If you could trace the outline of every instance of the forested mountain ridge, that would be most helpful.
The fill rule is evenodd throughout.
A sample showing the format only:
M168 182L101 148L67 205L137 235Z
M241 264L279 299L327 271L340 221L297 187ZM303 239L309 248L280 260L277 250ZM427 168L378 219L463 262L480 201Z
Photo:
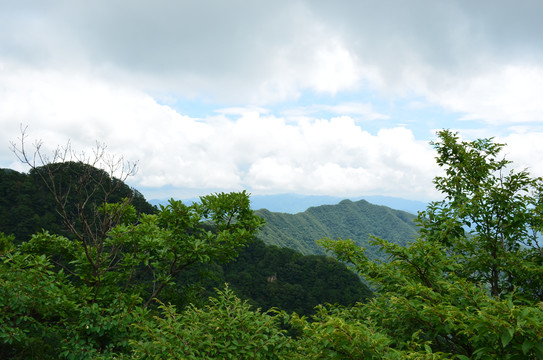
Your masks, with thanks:
M27 241L31 235L42 230L48 230L54 233L64 235L68 234L62 223L62 219L58 212L57 204L44 183L37 173L40 168L28 173L21 173L11 169L1 169L0 170L0 230L7 234L14 234L16 242ZM123 198L131 197L131 202L138 213L154 213L158 210L146 201L144 197L140 192L117 179L110 179L111 186L117 187L109 200L113 202L119 201ZM59 184L66 188L70 187L74 177L69 173L81 171L83 165L68 161L59 167ZM85 166L92 177L110 177L105 171L95 168ZM99 203L103 196L99 190L88 199ZM97 204L89 204L88 208ZM68 203L73 201L67 198ZM78 194L69 195L74 197Z
M258 215L266 219L266 224L258 236L269 244L292 248L304 254L324 254L323 249L317 245L316 240L327 237L334 239L339 237L353 239L356 244L367 248L367 253L370 258L380 258L384 256L368 245L371 235L382 238L400 245L406 245L409 241L414 240L417 234L417 229L414 222L415 216L406 212L372 204L364 200L354 202L350 200L344 200L336 205L326 205L311 207L304 212L296 214L276 213L263 209L255 211Z
M361 245L367 244L370 234L404 245L416 236L416 229L413 223L415 216L406 212L372 204L364 200L355 201L343 200L339 204L310 207L306 211L296 214L279 213L261 209L255 212L266 220L267 224L258 236L267 244L290 248L299 251L303 254L325 254L315 241L324 237L335 237L351 238ZM0 230L8 234L14 234L17 242L25 240L31 235L44 229L63 234L62 221L56 211L56 205L43 183L34 173L25 174L9 169L0 169ZM132 202L139 212L152 213L157 210L137 190L123 184L114 200L119 200L123 197L133 196Z

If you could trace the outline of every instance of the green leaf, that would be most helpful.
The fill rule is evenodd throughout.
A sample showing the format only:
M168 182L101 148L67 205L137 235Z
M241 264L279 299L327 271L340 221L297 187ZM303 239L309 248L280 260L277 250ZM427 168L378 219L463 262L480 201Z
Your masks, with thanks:
M507 331L502 332L501 336L501 340L503 347L505 347L509 344L513 337L514 333L514 329L510 328L509 328L505 330Z
M534 350L536 354L539 358L543 358L543 343L541 342L535 343Z
M534 344L531 342L527 340L523 343L522 348L523 354L525 355L533 348Z

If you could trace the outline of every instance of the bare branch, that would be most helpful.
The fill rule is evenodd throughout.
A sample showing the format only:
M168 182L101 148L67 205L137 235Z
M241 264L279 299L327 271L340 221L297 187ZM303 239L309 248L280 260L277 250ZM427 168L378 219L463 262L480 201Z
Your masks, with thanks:
M119 249L110 249L106 242L109 231L120 222L123 212L130 203L130 199L133 195L131 191L124 195L129 200L122 204L114 211L97 211L104 205L111 202L122 188L127 178L136 174L137 170L137 163L125 161L124 157L119 157L108 153L106 144L97 142L91 152L79 151L74 150L70 141L63 146L58 146L50 154L44 150L43 141L39 140L33 142L30 150L27 145L29 143L27 129L21 125L21 135L16 142L11 142L11 150L22 163L30 167L30 172L38 177L53 197L57 205L57 211L68 232L72 234L74 238L82 244L85 255L92 269L92 277L98 286L104 269L109 269L118 262Z

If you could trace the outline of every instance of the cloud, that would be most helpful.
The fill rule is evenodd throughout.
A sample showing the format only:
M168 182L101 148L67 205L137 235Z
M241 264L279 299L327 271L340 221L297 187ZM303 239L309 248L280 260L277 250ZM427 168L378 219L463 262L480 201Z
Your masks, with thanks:
M384 192L411 197L428 198L436 195L431 190L431 179L436 170L432 165L433 154L427 144L416 141L409 130L402 128L384 130L373 136L366 132L349 117L325 119L314 119L295 124L289 123L286 119L249 112L239 118L223 118L215 122L215 130L209 138L202 139L198 146L202 151L194 162L182 164L175 171L184 174L192 174L208 187L223 187L227 184L235 188L248 188L254 193L273 193L292 192L310 194L323 194L346 195L380 193ZM182 187L196 186L180 178L176 181L165 173L162 182ZM192 158L194 154L187 150L183 152L183 143L175 142L181 154ZM194 163L205 164L202 168L193 167ZM239 181L227 183L228 179ZM221 176L212 177L213 173ZM239 174L236 180L234 174Z
M504 122L504 112L509 119L520 108L528 108L519 118L534 122L540 109L532 101L542 95L541 80L543 52L538 34L543 33L543 25L536 15L543 11L543 5L537 2L512 3L508 2L402 1L373 2L277 1L194 2L161 0L154 2L116 0L106 4L59 1L46 7L36 0L2 5L0 47L1 53L10 60L42 67L85 69L99 76L136 88L205 99L222 104L265 105L297 99L307 90L332 95L364 88L374 89L391 96L424 96L433 102L454 111L464 112L468 118L480 118L489 122ZM481 93L486 94L482 101L474 101Z
M543 131L534 131L530 132L516 132L505 137L498 137L496 141L506 144L504 151L506 158L512 161L515 168L528 170L533 176L543 177L543 142L540 140L543 139Z
M17 34L2 39L4 53L17 62L44 66L91 67L96 74L135 86L141 86L158 91L173 92L183 96L202 96L222 102L235 101L254 104L266 104L298 97L302 88L333 94L343 90L355 88L358 82L356 57L347 50L342 42L314 18L304 2L292 2L238 1L226 3L220 1L200 2L162 1L151 3L140 1L114 1L105 6L95 3L75 3L61 0L47 8L37 5L32 10L17 4L3 6L6 22L3 26L4 34Z
M430 99L439 104L454 111L464 113L463 120L479 119L491 124L508 124L532 122L541 122L543 118L543 105L540 100L543 95L543 66L522 66L510 65L497 68L490 72L486 72L450 87L440 89L432 94L427 95Z
M70 139L77 148L89 148L96 140L107 143L112 151L140 161L141 169L133 184L144 187L172 187L195 189L253 189L261 193L286 192L355 195L375 193L425 198L435 197L431 180L436 171L427 133L444 124L427 116L447 114L447 124L484 138L497 134L509 143L511 156L539 171L537 154L529 150L539 148L543 87L543 49L541 43L543 3L494 1L400 1L375 2L347 1L216 1L197 2L160 0L155 2L116 0L107 3L60 0L50 4L29 0L0 4L0 136L0 162L17 167L6 145L18 135L20 124L28 124L31 135L55 146ZM205 104L205 111L191 117L181 104ZM156 99L169 99L162 106ZM411 128L391 125L408 123ZM413 106L400 107L402 101Z
M249 172L248 180L261 191L273 193L284 187L293 192L311 194L330 194L341 195L386 193L410 197L409 194L426 198L436 196L426 185L431 184L431 179L437 170L432 164L433 153L426 144L415 141L410 131L404 128L384 129L374 136L364 131L348 117L317 120L302 126L296 140L302 149L293 147L284 150L299 156L286 156L286 152L281 156L281 149L276 149L279 156L256 159Z
M139 160L141 170L132 182L137 187L148 188L168 186L187 189L225 189L232 190L249 189L256 193L277 193L289 191L311 194L332 194L351 195L384 192L425 197L433 196L427 187L420 185L429 183L432 171L428 168L432 155L427 144L415 140L411 132L403 127L379 131L377 135L368 134L352 117L310 118L296 122L258 108L223 110L204 119L197 119L184 116L166 105L161 105L144 93L102 81L80 74L69 76L55 72L14 71L6 68L0 74L0 80L10 88L0 95L0 122L10 124L2 139L5 143L17 136L19 124L28 125L30 139L42 139L49 150L70 139L75 149L88 150L98 141L107 144L111 152L122 155L131 160ZM14 155L3 152L4 159Z
M347 49L358 61L360 81L370 88L392 97L423 96L428 101L452 111L464 113L466 119L478 119L491 124L541 121L542 107L537 99L542 98L543 48L537 34L543 33L543 25L536 15L543 10L543 3L531 1L521 3L480 1L476 2L387 1L383 2L352 2L340 7L336 3L320 2L311 9L341 38Z
M390 116L380 113L374 110L371 103L345 102L333 105L315 104L309 106L292 108L284 111L283 112L287 117L295 119L296 118L303 118L309 116L317 116L320 114L345 115L354 116L358 119L366 121L379 120L385 120L390 118Z

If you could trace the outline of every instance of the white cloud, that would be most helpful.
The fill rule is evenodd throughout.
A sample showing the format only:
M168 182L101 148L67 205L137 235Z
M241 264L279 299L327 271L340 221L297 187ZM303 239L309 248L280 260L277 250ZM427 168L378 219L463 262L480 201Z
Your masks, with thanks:
M9 90L0 95L0 122L9 126L3 140L7 142L17 136L19 123L28 124L30 137L42 140L51 148L70 139L76 149L89 149L98 141L107 144L110 150L131 160L139 160L140 171L132 183L143 188L167 186L198 189L223 189L236 190L247 188L255 192L276 193L291 191L304 193L354 195L388 191L408 197L428 197L433 194L420 184L429 183L431 173L427 165L432 156L428 146L415 140L411 132L403 128L384 130L375 136L368 133L348 115L326 119L309 118L297 123L255 108L243 109L227 109L216 115L200 120L181 115L167 106L158 104L146 94L88 77L83 74L69 76L55 72L44 73L20 70L0 72L1 83L8 84ZM11 156L4 151L5 158Z
M543 110L543 48L540 41L543 25L539 18L543 2L465 1L400 1L373 2L347 1L222 1L194 2L161 0L153 2L117 0L106 3L61 1L46 5L39 1L0 3L0 144L0 162L17 168L7 144L18 136L20 124L29 125L30 134L53 146L71 140L76 148L89 148L96 140L107 143L112 151L140 161L141 170L134 184L147 187L168 186L201 189L238 189L245 187L264 192L293 192L353 195L373 193L426 198L434 196L430 179L436 171L424 126L439 127L439 120L428 120L435 108L460 114L464 122L449 121L473 135L488 137L497 134L508 142L512 157L540 172L540 139ZM210 111L190 117L176 102L204 103ZM169 99L170 106L160 105L151 94ZM394 105L405 99L413 105L397 110ZM391 125L398 123L409 124L410 129Z
M533 120L542 109L532 100L540 97L543 52L538 35L543 32L543 26L536 16L543 8L537 3L426 1L410 3L404 1L370 2L346 1L340 3L315 1L200 2L157 1L153 3L119 0L103 5L87 2L60 1L46 7L35 1L2 5L0 52L10 60L44 68L83 69L133 87L191 97L197 96L218 102L265 105L298 98L306 90L332 95L365 87L396 95L423 95L438 104L483 120L504 122L504 117Z
M281 1L272 3L263 1L225 3L218 1L192 3L162 0L151 3L138 1L114 1L105 6L93 3L74 3L70 1L60 1L45 8L34 3L32 10L18 4L2 5L5 21L0 30L13 36L0 37L0 50L12 60L44 67L92 68L95 74L131 85L159 91L173 92L183 96L202 96L223 102L234 101L255 104L267 104L297 97L304 88L331 94L357 87L359 78L356 55L352 54L330 28L316 19L306 3Z
M314 65L310 63L308 74L304 74L308 77L308 87L316 91L327 92L334 94L340 91L355 89L359 82L360 76L356 56L348 51L345 47L341 45L340 41L332 39L331 43L326 47L316 49Z
M513 161L513 166L518 169L526 169L530 172L532 176L536 176L543 177L543 131L523 133L521 132L511 134L505 137L497 138L497 141L505 144L504 153L507 159Z
M456 82L448 81L448 87L435 87L432 92L426 88L427 95L430 100L453 111L464 113L463 120L482 120L490 124L496 125L543 121L543 105L540 100L543 96L543 66L506 65L494 67L488 71L467 79L460 79Z
M303 119L306 117L317 116L321 113L324 113L336 115L344 115L355 116L359 120L367 121L378 120L385 120L390 118L390 116L380 113L374 110L371 103L343 102L338 104L332 105L315 104L310 106L293 108L282 112L282 113L290 119Z

